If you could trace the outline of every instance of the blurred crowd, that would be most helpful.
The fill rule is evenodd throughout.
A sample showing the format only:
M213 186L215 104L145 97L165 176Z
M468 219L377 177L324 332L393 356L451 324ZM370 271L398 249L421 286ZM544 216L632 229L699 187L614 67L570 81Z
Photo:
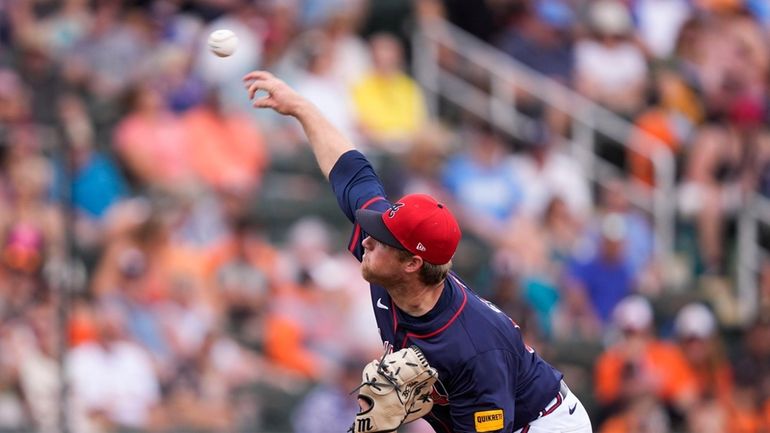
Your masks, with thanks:
M770 263L758 278L757 318L740 317L735 300L736 223L748 193L770 194L770 2L753 0L0 0L0 432L105 432L268 432L337 433L347 430L358 405L349 393L359 383L361 367L381 350L366 284L345 248L349 230L294 121L250 106L240 78L251 69L272 70L316 104L375 163L392 198L407 192L428 192L446 201L460 218L465 237L454 261L458 272L523 326L528 343L564 371L571 386L589 408L597 433L770 433ZM655 143L630 133L626 140L639 147L666 146L677 159L677 230L675 256L660 256L650 217L629 202L631 184L656 185L653 164L610 140L600 140L599 152L625 174L597 186L554 137L572 134L562 116L522 93L516 108L538 120L526 140L510 140L488 122L442 102L438 114L427 111L426 97L412 75L410 34L444 17L514 59L588 97L660 140ZM235 31L240 43L234 55L220 59L206 50L206 35L221 27ZM417 422L410 431L428 431Z

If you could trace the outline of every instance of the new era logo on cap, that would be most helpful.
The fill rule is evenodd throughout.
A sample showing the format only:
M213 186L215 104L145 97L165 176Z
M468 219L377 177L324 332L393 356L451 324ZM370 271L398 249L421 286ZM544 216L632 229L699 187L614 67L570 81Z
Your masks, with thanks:
M397 248L404 249L422 257L427 262L439 265L450 261L455 252L461 236L459 226L453 215L445 206L426 194L412 194L404 197L383 213L362 208L356 212L356 217L363 230L377 240Z

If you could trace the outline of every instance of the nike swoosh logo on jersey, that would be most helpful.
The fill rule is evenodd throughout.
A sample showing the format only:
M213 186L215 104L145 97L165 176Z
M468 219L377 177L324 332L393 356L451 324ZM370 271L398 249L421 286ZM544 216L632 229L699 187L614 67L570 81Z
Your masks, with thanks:
M377 302L376 303L377 307L383 309L388 310L389 308L385 305L382 303L381 298L378 298Z
M569 414L571 415L575 412L577 404L576 402L573 406L568 408L569 410Z

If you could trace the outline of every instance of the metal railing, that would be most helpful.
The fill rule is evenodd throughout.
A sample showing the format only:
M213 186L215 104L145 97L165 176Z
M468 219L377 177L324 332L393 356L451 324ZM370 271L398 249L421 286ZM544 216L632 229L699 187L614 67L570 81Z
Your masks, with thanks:
M675 156L659 140L617 115L560 83L537 72L446 21L438 20L430 24L423 23L413 37L413 62L415 76L425 92L429 110L434 114L438 113L440 97L489 121L499 130L518 139L526 139L532 120L516 109L517 90L521 89L547 106L568 116L571 123L571 137L558 137L580 164L591 180L601 185L622 174L618 168L601 157L597 148L597 136L602 135L623 146L626 152L635 152L649 159L653 166L655 185L650 187L633 180L629 201L650 215L655 232L655 243L658 254L665 261L674 253L676 214ZM770 229L770 200L754 194L747 198L739 219L738 260L736 268L737 304L739 317L748 321L757 314L758 279L763 262L770 260L770 252L760 244L760 227L763 223ZM447 53L456 58L464 59L477 73L481 71L488 81L486 86L480 86L465 78L463 73L442 63L442 59ZM628 140L632 135L642 140ZM645 140L650 146L641 145Z
M560 83L537 72L446 21L438 20L430 24L421 26L412 37L414 74L425 93L429 110L435 115L438 111L440 98L455 104L465 110L487 120L500 131L518 139L525 139L532 122L530 118L516 110L517 90L521 89L548 107L566 115L571 123L571 138L557 136L581 165L591 180L601 185L622 174L617 167L600 157L597 152L597 136L601 135L621 144L628 151L637 153L649 159L654 169L655 187L643 186L640 181L633 181L629 199L636 206L651 215L655 233L655 243L658 253L665 259L673 253L675 231L675 164L673 154L655 138L614 113L604 108ZM479 86L466 78L464 73L443 64L442 60L447 54L465 61L477 75L483 75L487 81L487 86ZM652 142L653 146L643 146L636 140L628 140L631 135Z
M744 320L750 320L755 317L758 312L758 293L763 263L769 263L770 253L766 247L761 244L760 237L760 230L761 224L770 229L770 200L756 193L752 193L746 200L738 221L737 263L736 267L737 299L738 316Z

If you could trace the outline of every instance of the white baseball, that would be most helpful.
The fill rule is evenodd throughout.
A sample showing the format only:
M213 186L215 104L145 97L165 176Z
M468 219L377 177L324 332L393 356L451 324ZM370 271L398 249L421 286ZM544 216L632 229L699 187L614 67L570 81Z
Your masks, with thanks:
M221 29L213 32L209 35L208 44L209 49L215 54L220 57L226 57L232 55L237 48L238 40L237 36L230 30L225 29Z

